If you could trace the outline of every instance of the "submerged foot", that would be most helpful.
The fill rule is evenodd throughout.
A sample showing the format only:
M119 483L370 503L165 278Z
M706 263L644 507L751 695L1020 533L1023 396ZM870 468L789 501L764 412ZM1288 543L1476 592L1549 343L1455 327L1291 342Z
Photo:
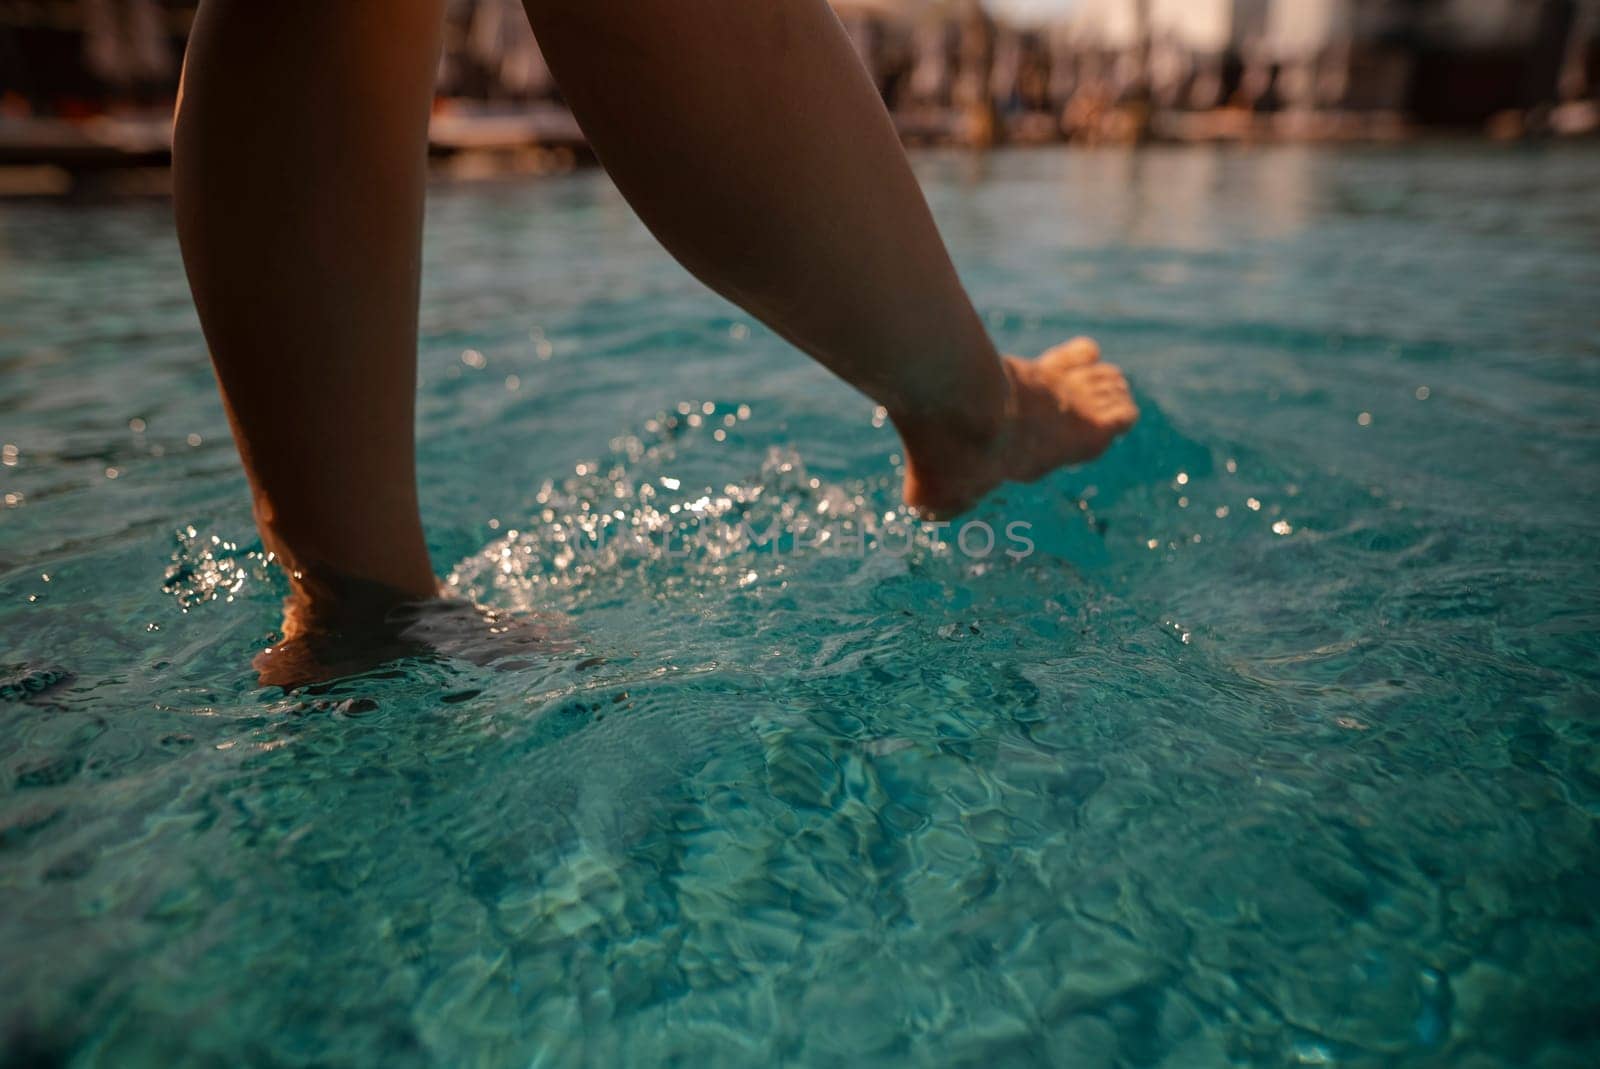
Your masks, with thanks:
M907 435L907 471L904 490L906 504L935 517L959 514L1004 481L1032 482L1063 466L1083 463L1097 458L1137 420L1138 412L1121 371L1113 365L1101 362L1098 344L1087 338L1075 338L1030 361L1008 356L1003 359L1013 390L1013 401L1000 431L985 441L968 441L931 434Z
M523 667L561 647L539 622L484 608L465 599L440 597L424 601L371 598L314 609L292 597L286 604L282 640L257 655L252 662L261 685L290 689L361 673L400 658L439 655L507 668Z

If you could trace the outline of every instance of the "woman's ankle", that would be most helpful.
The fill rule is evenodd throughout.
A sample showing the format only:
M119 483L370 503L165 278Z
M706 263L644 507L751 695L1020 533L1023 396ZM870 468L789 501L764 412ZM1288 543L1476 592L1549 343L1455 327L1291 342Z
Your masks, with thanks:
M291 571L291 593L284 603L283 633L286 639L317 633L373 632L383 630L386 621L397 608L438 597L437 582L431 580L425 588L416 583L407 588L319 569L314 571L300 568Z
M980 404L941 413L901 414L893 418L906 455L906 503L935 515L961 511L971 503L974 488L991 484L998 456L1004 452L1017 406L1017 387L1009 358L1003 358L1004 390L998 403Z

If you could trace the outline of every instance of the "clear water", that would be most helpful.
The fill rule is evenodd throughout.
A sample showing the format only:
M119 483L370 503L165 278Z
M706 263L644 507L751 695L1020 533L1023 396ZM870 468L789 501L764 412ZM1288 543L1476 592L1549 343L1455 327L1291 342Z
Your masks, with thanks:
M543 662L487 668L456 660L405 661L310 696L259 690L246 664L274 629L280 581L263 570L162 203L0 206L0 441L14 446L0 472L0 1024L10 1065L555 1065L1588 1066L1600 1059L1600 576L1600 197L1600 152L1436 148L1410 151L1214 150L922 157L918 167L977 301L1005 347L1024 352L1088 331L1129 371L1146 418L1100 465L993 497L977 518L1031 524L1032 555L976 559L925 532L898 538L892 438L866 403L695 284L657 250L601 175L437 191L430 205L420 415L423 493L439 570L484 603L548 614L570 641ZM758 525L847 518L868 532L865 552L741 546L724 536L741 515ZM598 538L667 528L682 542Z

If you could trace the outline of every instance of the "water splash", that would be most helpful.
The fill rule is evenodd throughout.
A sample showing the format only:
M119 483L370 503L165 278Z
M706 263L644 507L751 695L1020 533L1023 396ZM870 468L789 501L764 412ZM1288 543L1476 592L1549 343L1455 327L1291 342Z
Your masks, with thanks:
M220 600L229 603L242 596L254 585L270 585L280 581L273 566L274 556L262 547L259 541L242 543L225 539L221 534L201 531L191 524L175 532L176 546L162 586L185 612L206 603Z
M686 402L647 421L640 432L615 439L607 456L576 464L574 475L542 484L528 518L452 569L446 583L453 592L526 612L542 608L551 593L612 584L654 571L662 582L746 588L783 577L802 558L928 557L959 552L954 531L921 520L899 501L899 473L835 481L810 472L801 452L790 446L769 445L755 470L734 481L697 481L695 474L706 475L701 453L722 446L744 445L728 432L743 428L751 413L746 405ZM731 467L733 449L721 449L719 468ZM982 556L994 555L997 547L984 545Z

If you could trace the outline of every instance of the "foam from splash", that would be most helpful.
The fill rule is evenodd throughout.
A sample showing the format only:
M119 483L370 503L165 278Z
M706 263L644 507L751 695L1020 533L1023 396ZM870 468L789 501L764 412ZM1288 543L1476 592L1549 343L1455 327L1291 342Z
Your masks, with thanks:
M446 583L454 593L526 611L540 607L541 595L661 568L663 573L698 584L749 586L783 573L798 557L862 557L879 551L897 557L952 551L940 525L923 523L899 502L894 475L834 482L811 474L799 452L788 446L769 446L758 468L740 480L720 483L696 482L684 473L695 468L693 452L708 445L730 442L726 433L748 418L747 406L684 403L646 423L642 434L614 440L607 457L576 465L574 475L545 482L536 495L532 515L453 568Z
M253 585L271 584L274 580L273 555L256 542L247 544L231 541L216 533L199 531L193 524L175 532L176 545L162 587L172 595L184 612L211 601L232 602Z

